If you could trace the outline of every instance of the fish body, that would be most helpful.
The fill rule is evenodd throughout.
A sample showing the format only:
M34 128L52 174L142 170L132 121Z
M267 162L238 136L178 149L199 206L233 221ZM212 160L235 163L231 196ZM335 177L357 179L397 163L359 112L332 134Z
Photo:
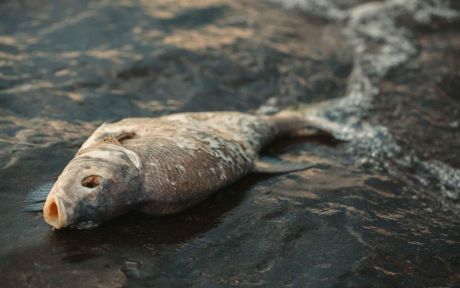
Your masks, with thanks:
M184 113L154 118L129 118L113 123L104 123L87 139L59 177L47 197L44 208L44 220L56 229L68 226L75 226L83 228L95 226L107 220L130 210L138 210L151 215L161 215L179 212L201 201L214 192L256 170L261 149L275 139L292 133L308 125L302 117L291 115L259 116L236 112L203 112L201 113ZM300 170L298 167L291 168L272 171ZM274 167L263 168L266 163L259 169L268 171Z

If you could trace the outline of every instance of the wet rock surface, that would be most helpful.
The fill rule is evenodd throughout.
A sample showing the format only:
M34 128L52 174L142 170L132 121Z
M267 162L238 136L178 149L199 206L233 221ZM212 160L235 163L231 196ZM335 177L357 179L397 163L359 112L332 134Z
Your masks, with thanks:
M0 276L3 287L106 287L181 286L214 287L241 286L296 287L454 287L460 283L460 237L459 218L460 164L459 81L460 37L458 4L439 1L281 1L265 2L243 1L126 1L3 1L0 5ZM326 167L271 177L250 175L188 211L171 217L151 218L133 212L93 230L52 231L42 220L42 214L21 212L29 191L48 188L92 130L103 122L130 116L156 116L175 112L219 110L255 111L262 105L267 111L300 102L309 103L327 100L311 117L338 138L322 137L279 140L263 152L288 160L322 163Z

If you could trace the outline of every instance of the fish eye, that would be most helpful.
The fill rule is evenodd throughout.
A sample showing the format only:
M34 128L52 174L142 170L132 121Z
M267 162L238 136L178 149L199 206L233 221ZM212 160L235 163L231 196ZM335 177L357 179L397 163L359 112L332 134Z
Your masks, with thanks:
M101 176L97 175L91 175L82 179L81 184L82 186L90 188L94 188L98 186L102 183L103 179Z

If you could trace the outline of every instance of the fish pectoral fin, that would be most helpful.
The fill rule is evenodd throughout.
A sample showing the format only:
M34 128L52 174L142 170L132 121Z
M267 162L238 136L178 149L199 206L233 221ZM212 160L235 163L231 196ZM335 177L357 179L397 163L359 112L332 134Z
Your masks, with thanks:
M304 170L316 167L317 165L309 163L297 163L271 158L264 157L263 159L260 158L255 161L254 172L259 173L266 173L271 174L286 173Z
M28 212L37 212L42 211L48 194L51 189L53 185L53 182L50 182L43 185L42 185L30 192L24 202L25 206L24 205L23 211Z
M43 202L39 203L29 203L24 206L22 210L25 212L39 212L43 211L44 206L45 202L44 200Z

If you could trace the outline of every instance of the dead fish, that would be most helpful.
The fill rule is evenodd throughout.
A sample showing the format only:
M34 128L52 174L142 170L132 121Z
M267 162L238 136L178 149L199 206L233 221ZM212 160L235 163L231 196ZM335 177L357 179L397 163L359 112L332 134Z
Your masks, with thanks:
M113 123L104 123L88 138L60 175L47 196L43 210L45 221L56 229L66 227L89 228L132 210L137 210L150 215L162 215L176 213L190 207L206 198L212 193L252 172L277 173L296 171L313 167L308 163L297 164L285 162L261 160L258 155L261 149L275 139L297 133L312 126L300 112L289 112L269 116L265 115L261 116L235 112L218 112L184 113L154 118L129 118Z

